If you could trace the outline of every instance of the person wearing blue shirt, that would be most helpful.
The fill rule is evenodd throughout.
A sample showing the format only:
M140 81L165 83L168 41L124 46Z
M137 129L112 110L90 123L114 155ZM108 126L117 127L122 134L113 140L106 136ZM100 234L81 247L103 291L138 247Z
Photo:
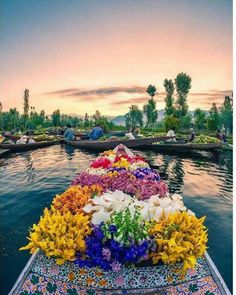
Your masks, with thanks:
M75 139L75 133L73 129L72 128L71 124L67 124L67 128L63 135L64 139L70 141L76 140Z
M90 134L90 136L89 134L90 140L97 140L103 136L104 134L103 130L98 123L93 129Z

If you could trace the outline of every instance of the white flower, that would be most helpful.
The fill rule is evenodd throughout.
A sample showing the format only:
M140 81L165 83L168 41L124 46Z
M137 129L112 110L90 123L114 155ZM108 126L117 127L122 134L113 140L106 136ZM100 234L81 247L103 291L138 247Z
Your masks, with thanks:
M159 221L163 215L167 216L172 213L179 211L187 211L190 216L195 214L190 210L185 207L181 196L176 194L172 195L173 196L168 195L164 198L159 198L158 194L152 196L147 200L143 201L124 193L124 192L116 190L114 193L109 191L100 196L97 196L91 199L91 204L86 205L83 209L86 213L92 213L92 223L97 224L107 221L112 213L122 211L128 207L132 216L134 216L135 212L135 207L139 206L143 220L147 221L154 220Z
M108 169L100 168L94 168L90 167L92 168L87 168L86 171L88 174L99 175L103 175L107 173L108 171Z

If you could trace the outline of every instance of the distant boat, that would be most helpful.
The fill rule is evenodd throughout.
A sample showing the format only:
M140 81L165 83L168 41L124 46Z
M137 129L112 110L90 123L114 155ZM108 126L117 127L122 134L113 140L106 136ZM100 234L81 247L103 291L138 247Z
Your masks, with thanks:
M148 145L150 145L155 142L172 139L172 137L163 136L161 137L151 137L134 139L128 140L130 139L118 139L102 141L97 140L95 141L89 140L73 141L69 141L65 140L65 143L69 145L74 147L92 150L101 150L99 151L110 149L114 149L117 145L122 144L129 148L137 148L142 147Z
M37 142L33 143L21 144L0 144L0 149L4 149L11 150L13 152L18 152L35 149L47 147L58 143L58 140L52 140L54 141Z

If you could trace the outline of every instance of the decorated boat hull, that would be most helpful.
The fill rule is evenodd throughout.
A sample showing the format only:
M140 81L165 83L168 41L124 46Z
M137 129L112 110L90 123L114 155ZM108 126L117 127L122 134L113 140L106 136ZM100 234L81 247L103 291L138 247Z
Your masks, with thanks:
M123 267L119 273L115 273L111 271L106 272L100 271L96 268L89 269L81 268L70 262L66 262L63 266L58 266L53 258L47 258L42 252L38 252L32 256L8 295L35 294L38 292L41 294L94 294L104 295L133 294L194 294L198 295L207 294L217 294L228 295L230 292L227 287L213 262L207 253L204 257L198 259L195 270L190 270L184 275L177 272L179 264L171 265L143 266L137 267Z

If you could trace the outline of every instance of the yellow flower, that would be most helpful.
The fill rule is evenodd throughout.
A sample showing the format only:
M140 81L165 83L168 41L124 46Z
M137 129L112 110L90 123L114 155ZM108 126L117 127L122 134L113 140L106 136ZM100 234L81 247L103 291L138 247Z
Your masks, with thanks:
M160 221L156 222L150 222L149 233L152 237L153 236L156 242L157 248L156 252L149 253L154 263L156 263L160 260L167 264L171 263L175 263L179 261L183 261L183 265L182 270L184 272L190 268L194 268L196 263L196 259L200 257L204 254L206 250L207 236L207 232L206 228L203 224L205 217L200 218L200 219L185 212L177 212L171 214L167 217L163 216Z
M44 215L40 219L38 224L33 226L33 229L31 230L29 240L30 240L29 244L24 247L20 248L20 250L31 250L31 252L35 252L38 249L42 249L48 257L52 256L57 258L56 262L59 264L63 264L66 260L69 261L73 261L75 258L76 251L85 252L85 237L91 233L91 229L89 225L90 221L90 217L85 215L81 213L74 215L69 211L64 214L58 211L52 206L50 211L47 207L44 211Z

